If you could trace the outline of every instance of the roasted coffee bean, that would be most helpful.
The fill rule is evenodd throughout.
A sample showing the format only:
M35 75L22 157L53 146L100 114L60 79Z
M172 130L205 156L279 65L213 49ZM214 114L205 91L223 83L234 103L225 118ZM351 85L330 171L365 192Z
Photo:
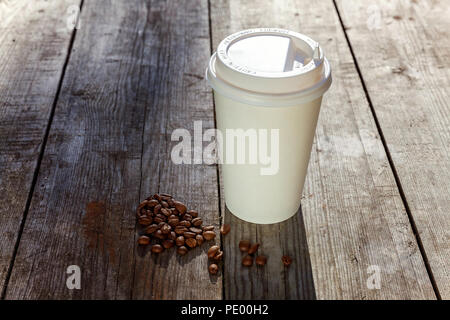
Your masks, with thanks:
M216 235L215 232L211 231L204 231L202 235L203 235L204 239L208 241L214 239Z
M249 255L247 255L243 258L242 263L242 265L246 267L249 267L253 265L253 257Z
M192 232L188 231L187 231L183 233L183 236L186 238L195 238L196 234Z
M161 232L164 234L169 234L171 230L171 229L170 225L166 224L164 224L161 228Z
M160 195L158 194L156 194L152 197L159 201L161 201L162 200Z
M168 203L170 207L174 207L174 200L171 198L170 197L167 201L167 203Z
M198 217L198 212L195 210L190 210L186 212L189 214L194 218Z
M202 235L201 234L197 234L195 238L197 240L197 244L200 246L204 243L204 239Z
M201 226L203 222L202 219L197 217L198 218L194 218L191 222L194 226L199 227Z
M143 217L140 217L138 221L140 225L145 226L147 226L151 224L153 219L151 217L145 216L141 216Z
M169 208L169 204L165 201L161 201L161 204L163 208Z
M155 215L159 213L162 207L159 203L158 205L157 205L154 207L153 212Z
M163 216L159 214L155 216L153 220L154 222L160 224L158 223L165 222L165 220L164 216Z
M184 214L182 218L183 218L183 220L187 221L191 221L193 220L192 216L188 214Z
M157 200L153 199L149 201L148 200L147 205L148 207L152 208L159 204L159 202Z
M217 274L219 270L219 266L218 268L217 264L213 264L215 263L211 264L208 268L210 274L213 275Z
M179 248L178 246L177 253L180 255L185 255L188 251L188 249L184 246L180 246Z
M202 229L194 227L190 227L189 229L192 233L193 232L197 234L201 234L203 231Z
M223 224L220 229L221 234L224 235L228 234L230 232L231 228L232 227L228 224Z
M178 236L176 239L176 245L179 246L183 246L185 243L185 238L182 236Z
M264 266L266 264L267 260L266 256L260 255L256 257L255 261L258 266Z
M140 212L143 211L145 212L146 208L145 210L146 205L147 207L148 201L144 200L146 201L144 201L138 205L138 206L136 210L138 216L139 216L143 213Z
M169 217L168 223L171 227L175 227L180 224L178 223L180 222L178 218L174 218L170 219Z
M169 239L165 240L162 243L162 244L165 249L169 249L174 246L174 241Z
M204 231L213 231L214 230L214 226L210 225L212 226L203 226L202 229Z
M285 255L283 256L282 256L281 260L284 265L286 266L290 266L290 265L292 262L292 258L290 256L286 255Z
M249 249L248 250L248 254L252 255L252 254L256 253L258 249L260 244L258 243L251 245Z
M163 215L167 217L171 215L172 215L172 211L166 208L163 208L160 210Z
M162 239L161 240L165 238L165 236L160 229L156 231L153 234L154 237L158 239Z
M191 222L184 220L183 220L179 222L179 225L185 227L191 227Z
M175 241L177 237L176 233L173 231L171 231L168 235L168 239Z
M177 208L170 208L171 212L173 215L177 215L178 217L179 214L177 210L175 209Z
M162 246L159 244L154 244L151 249L152 252L155 253L160 253L164 250Z
M174 201L174 205L177 210L180 214L182 214L186 213L187 209L185 205L182 203L178 201Z
M155 232L158 228L158 225L154 224L152 224L146 228L145 231L146 234L151 234Z
M195 238L187 238L185 241L185 242L189 247L193 248L197 246L197 240L196 242Z
M175 227L175 233L179 235L181 235L188 231L189 230L185 227L179 225Z
M218 261L222 260L224 252L223 254L223 251L219 251L214 257L214 260Z
M138 242L139 245L148 245L150 242L150 238L144 235L143 235L139 237Z
M209 259L210 258L214 258L214 257L217 253L218 252L220 251L220 247L218 245L214 245L210 247L207 253Z
M162 193L160 195L162 200L165 201L167 201L171 199L172 198L171 195L166 194Z
M246 240L241 240L239 243L239 248L241 252L247 252L249 250L250 246L250 241Z

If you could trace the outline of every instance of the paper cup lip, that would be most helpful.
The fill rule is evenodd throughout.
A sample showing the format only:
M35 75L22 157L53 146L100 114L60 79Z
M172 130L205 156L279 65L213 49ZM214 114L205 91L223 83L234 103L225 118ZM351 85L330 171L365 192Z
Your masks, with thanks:
M205 77L209 85L217 92L235 101L252 105L266 107L276 107L291 106L306 103L315 100L324 94L329 88L332 82L331 67L327 59L324 57L323 63L324 69L324 76L323 80L304 90L292 93L282 93L278 94L257 92L237 87L231 84L217 76L215 68L216 58L217 53L214 53L211 57L209 64L206 70Z

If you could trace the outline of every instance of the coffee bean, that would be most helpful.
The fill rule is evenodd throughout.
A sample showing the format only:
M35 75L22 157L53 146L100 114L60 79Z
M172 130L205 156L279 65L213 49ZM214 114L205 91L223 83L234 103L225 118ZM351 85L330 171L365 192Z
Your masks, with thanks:
M165 249L169 249L174 246L174 241L169 239L165 240L162 243L162 244Z
M158 200L155 200L153 199L149 201L148 200L147 205L151 208L152 208L159 204Z
M204 242L204 238L201 234L197 234L195 238L197 241L198 246L201 246Z
M179 248L178 246L177 253L180 255L185 255L188 251L188 249L184 246L180 246Z
M155 215L159 213L162 207L159 203L158 205L155 206L153 210L153 211Z
M257 252L258 249L260 244L258 243L251 245L249 249L248 250L248 254L252 255L253 254L256 252Z
M197 217L198 218L194 218L191 222L194 226L199 227L201 226L203 222L202 219Z
M186 213L187 214L184 214L182 218L184 219L182 220L191 221L193 220L192 216Z
M222 235L225 235L229 233L231 229L231 226L228 224L223 224L221 227L220 231Z
M192 248L196 247L197 245L197 241L193 238L187 238L185 241L188 246Z
M165 237L165 236L160 229L158 230L153 233L153 237L157 238L158 239L164 239Z
M247 252L249 250L250 246L250 241L246 240L241 240L239 243L239 248L241 252Z
M151 234L155 232L158 228L158 225L154 224L152 224L146 228L145 231L146 234Z
M182 236L178 236L176 239L176 245L179 246L183 246L185 243L185 238Z
M154 198L159 201L161 201L162 200L160 195L158 194L154 194L153 198Z
M175 227L180 224L178 223L180 222L178 218L173 218L168 220L168 224L172 227Z
M150 238L146 236L142 235L144 236L140 236L138 240L138 244L141 245L148 245L150 242Z
M200 234L204 231L202 229L194 227L192 227L188 229L191 230L189 231L196 233L196 234Z
M187 231L183 233L183 236L186 238L195 238L196 234L192 232L188 231Z
M218 264L213 264L215 263L211 264L208 268L210 274L214 275L218 273L219 269L220 268L216 265Z
M171 198L170 197L167 201L167 202L171 208L172 207L174 206L174 200Z
M138 223L143 226L147 226L151 224L153 219L150 217L147 216L143 216L139 218Z
M155 253L160 253L164 250L162 246L158 244L154 244L151 249L152 252Z
M219 251L214 257L214 260L218 261L222 260L224 254L223 251Z
M210 258L214 258L214 257L217 253L218 252L220 251L220 247L218 245L214 245L210 247L207 253L209 259Z
M186 206L182 203L178 201L174 201L174 205L177 210L180 214L184 214L187 210Z
M179 235L181 235L188 231L189 230L185 227L179 225L175 227L175 233Z
M173 231L171 231L168 235L168 239L175 241L177 237L176 233Z
M167 217L171 215L172 215L172 211L166 208L162 208L161 211L162 214Z
M186 212L189 214L194 218L198 217L198 212L195 210L190 210Z
M260 255L256 257L255 261L258 266L264 266L266 264L267 260L266 256Z
M252 266L253 264L253 257L249 255L247 255L243 258L242 262L243 266L248 267Z
M292 262L293 261L291 257L287 255L283 255L285 256L282 256L281 260L283 264L287 267L288 265L289 267Z
M161 201L161 204L163 208L169 208L169 204L165 201Z
M204 231L213 231L214 230L214 226L203 226L202 229Z
M165 217L160 214L157 214L153 220L155 221L153 222L160 224L158 223L165 222L166 218L165 220Z
M173 215L177 215L178 217L179 213L176 209L177 208L170 208L170 210Z
M170 225L166 224L164 224L161 228L161 232L164 234L169 234L171 230L171 229Z
M211 231L204 231L203 234L204 239L208 241L214 239L216 235L215 232Z
M179 225L185 227L191 227L191 222L183 220L179 222Z

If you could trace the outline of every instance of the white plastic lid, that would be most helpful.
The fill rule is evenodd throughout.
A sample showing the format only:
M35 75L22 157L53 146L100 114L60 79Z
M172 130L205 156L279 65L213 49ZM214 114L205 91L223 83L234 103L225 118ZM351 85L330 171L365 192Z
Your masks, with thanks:
M287 30L270 28L259 28L246 30L230 35L219 44L217 52L213 54L206 72L206 77L210 85L218 92L230 98L246 103L264 106L276 106L293 105L310 101L322 95L329 87L331 83L331 70L329 64L317 42L301 34Z

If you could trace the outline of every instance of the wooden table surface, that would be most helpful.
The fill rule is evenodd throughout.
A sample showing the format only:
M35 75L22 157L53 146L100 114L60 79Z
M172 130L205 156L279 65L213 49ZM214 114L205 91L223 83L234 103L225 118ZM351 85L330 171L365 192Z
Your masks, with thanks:
M450 7L447 1L271 0L267 1L219 0L50 1L0 0L0 290L2 299L438 299L450 299ZM255 225L240 221L225 209L219 168L214 165L175 165L170 161L171 133L176 128L193 129L194 120L202 120L204 129L215 127L213 96L203 76L209 57L223 37L239 30L265 26L278 27L301 32L320 42L333 68L333 85L324 98L302 199L302 208L293 219L274 225ZM200 212L206 222L218 226L224 222L232 225L231 234L215 239L225 249L225 260L219 276L209 276L204 246L181 258L172 250L157 256L140 251L135 242L139 233L135 218L136 204L154 192L169 192ZM260 242L269 263L263 268L243 268L236 247L241 238ZM67 289L67 266L78 265L82 273L81 290ZM284 253L295 258L291 267L283 268L279 260ZM75 30L70 24L77 7L81 7L80 25ZM380 276L380 289L366 285L377 271Z

